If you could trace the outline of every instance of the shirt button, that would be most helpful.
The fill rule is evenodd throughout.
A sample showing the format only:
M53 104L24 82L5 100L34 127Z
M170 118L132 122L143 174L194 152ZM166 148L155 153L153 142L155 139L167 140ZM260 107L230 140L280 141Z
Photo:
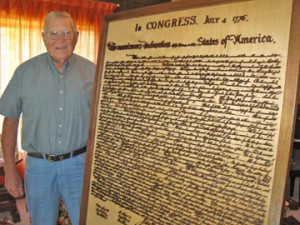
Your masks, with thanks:
M61 141L56 142L59 144L61 144Z
M62 126L62 124L59 124L60 129Z
M61 111L64 109L61 107L58 109Z
M63 92L64 91L60 90L60 94L63 94Z

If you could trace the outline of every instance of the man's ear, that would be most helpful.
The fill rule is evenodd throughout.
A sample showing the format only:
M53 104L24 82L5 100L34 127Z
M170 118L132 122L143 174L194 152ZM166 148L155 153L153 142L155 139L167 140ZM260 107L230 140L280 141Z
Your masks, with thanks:
M44 42L45 40L45 35L46 35L44 31L43 32L42 30L41 35L43 39Z
M77 32L75 33L77 40L79 36L79 31L75 31Z

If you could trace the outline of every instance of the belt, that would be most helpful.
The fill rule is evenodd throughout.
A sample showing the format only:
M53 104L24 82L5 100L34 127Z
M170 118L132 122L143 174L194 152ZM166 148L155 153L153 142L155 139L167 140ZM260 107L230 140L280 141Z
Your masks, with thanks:
M49 161L61 161L69 158L74 157L83 153L86 152L86 146L84 147L79 149L68 153L58 155L52 154L33 153L27 153L27 155L33 157L38 158L45 159Z

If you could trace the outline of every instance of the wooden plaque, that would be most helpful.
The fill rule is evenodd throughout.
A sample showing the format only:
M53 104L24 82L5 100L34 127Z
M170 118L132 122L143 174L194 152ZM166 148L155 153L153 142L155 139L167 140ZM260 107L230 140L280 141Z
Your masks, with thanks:
M95 225L279 225L281 220L293 133L299 66L300 0L255 0L251 1L191 0L170 3L118 13L106 17L99 55L91 121L81 215L81 224Z

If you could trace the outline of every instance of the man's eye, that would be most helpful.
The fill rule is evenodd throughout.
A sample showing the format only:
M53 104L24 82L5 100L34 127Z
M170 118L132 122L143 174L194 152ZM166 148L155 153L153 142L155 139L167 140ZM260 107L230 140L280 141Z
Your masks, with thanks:
M57 36L58 34L58 32L56 31L51 31L49 32L50 36Z
M57 31L53 30L55 31L50 31L46 32L46 34L50 39L55 40L59 39L59 37L61 37L66 40L69 40L73 38L74 36L74 32L72 31L67 30Z

